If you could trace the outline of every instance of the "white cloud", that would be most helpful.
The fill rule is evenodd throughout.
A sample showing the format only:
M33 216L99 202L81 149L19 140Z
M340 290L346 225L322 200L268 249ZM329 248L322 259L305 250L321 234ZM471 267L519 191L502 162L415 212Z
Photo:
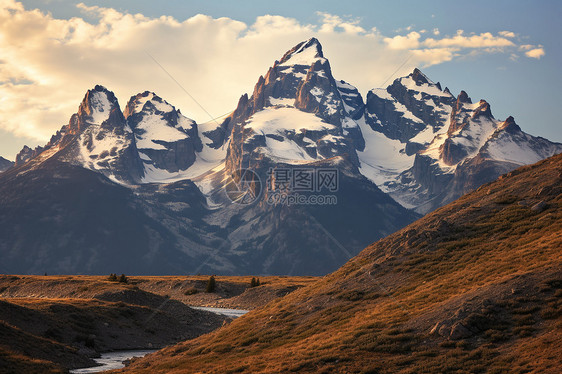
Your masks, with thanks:
M384 38L384 42L392 49L409 49L416 48L420 45L419 40L421 36L420 33L414 31L404 36L398 35L394 37L390 38Z
M452 48L428 48L426 49L421 49L413 50L412 53L416 56L418 60L423 61L423 67L439 64L444 62L451 61L455 57L455 53L460 49Z
M434 28L433 31L432 31L435 36L439 35L440 34L440 30L438 28Z
M465 36L463 34L463 30L458 30L456 35L453 37L448 37L440 39L429 38L423 41L424 46L435 48L442 47L478 48L491 47L510 47L515 45L513 42L503 37L495 36L488 32L477 35Z
M453 60L475 48L505 48L515 45L507 39L487 33L478 35L437 38L439 30L433 29L434 37L423 40L420 32L412 31L406 35L384 36L375 27L367 30L360 26L359 21L325 13L318 13L318 24L304 24L292 18L273 15L259 16L252 25L228 18L214 18L204 15L196 15L183 21L170 17L151 18L140 14L126 14L114 9L78 4L79 9L86 14L86 18L57 19L38 10L27 10L15 0L0 0L0 128L17 135L30 137L46 142L52 133L62 126L76 110L86 90L99 83L114 91L123 107L130 96L145 90L154 91L181 110L184 114L201 122L209 119L151 59L147 51L215 117L234 109L241 94L251 92L259 74L265 74L270 66L294 45L313 36L319 37L337 79L344 79L357 86L363 93L380 85L408 58L408 63L396 75L406 74L415 66L428 66ZM526 49L528 57L540 58L544 52L541 46Z
M539 59L546 54L543 48L535 48L530 50L529 49L526 53L525 51L525 55L531 58Z
M330 33L338 30L343 31L350 34L358 34L365 33L365 29L358 25L360 21L359 19L354 20L350 21L344 21L341 17L322 12L318 12L316 13L322 17L323 22L319 32L325 32Z
M514 38L516 36L514 32L508 31L499 31L498 34L507 38Z

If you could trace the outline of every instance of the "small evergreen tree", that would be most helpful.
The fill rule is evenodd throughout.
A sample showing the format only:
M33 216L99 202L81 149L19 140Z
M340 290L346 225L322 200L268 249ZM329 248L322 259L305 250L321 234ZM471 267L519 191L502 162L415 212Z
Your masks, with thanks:
M258 277L256 280L256 287L259 286L260 286L260 281Z
M207 293L213 293L215 290L216 285L216 281L214 276L211 276L208 281L207 283L206 290Z
M251 288L256 287L256 278L254 277L252 277L250 284L250 286Z
M118 280L121 283L128 283L128 280L126 276L124 275L126 274L121 274L121 275Z
M108 278L109 281L117 282L118 280L116 274L113 273L112 272Z

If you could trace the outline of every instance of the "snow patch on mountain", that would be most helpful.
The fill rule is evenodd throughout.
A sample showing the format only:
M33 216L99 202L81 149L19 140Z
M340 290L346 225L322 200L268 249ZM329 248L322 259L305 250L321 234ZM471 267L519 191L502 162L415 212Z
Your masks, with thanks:
M183 132L174 127L170 126L166 120L164 120L160 114L152 113L147 115L137 124L136 129L143 131L141 136L138 132L135 136L138 149L147 149L166 150L166 147L161 144L157 143L157 141L170 142L175 142L189 137ZM181 128L193 127L194 122L182 116L177 119Z
M90 97L90 105L91 111L90 116L91 120L91 124L100 125L109 118L110 112L112 108L112 105L107 96L106 92L100 91L93 91Z
M408 156L405 152L405 145L399 141L387 138L384 134L373 130L365 122L364 117L356 122L361 130L365 143L365 149L362 151L357 151L360 163L360 173L373 182L385 192L385 183L392 181L401 173L411 167L414 161L414 156Z
M270 96L268 99L270 106L280 106L293 107L294 105L294 98L275 98Z
M294 108L266 108L254 114L248 121L244 127L251 128L257 133L272 134L277 134L284 135L284 131L297 131L299 132L308 130L312 131L331 130L336 127L323 121L313 114L304 112Z

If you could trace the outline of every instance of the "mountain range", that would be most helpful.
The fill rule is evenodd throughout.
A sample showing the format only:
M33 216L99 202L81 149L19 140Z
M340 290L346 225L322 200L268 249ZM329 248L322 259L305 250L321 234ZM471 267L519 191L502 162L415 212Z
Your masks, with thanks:
M318 40L311 38L288 51L257 81L252 95L242 95L235 110L225 118L198 124L156 94L148 91L132 96L122 111L115 94L99 85L87 92L77 111L44 147L22 149L13 164L0 162L0 167L0 225L2 262L0 272L25 273L138 273L323 274L334 270L367 245L390 234L431 211L521 165L530 164L562 151L562 145L524 133L510 116L504 122L493 118L490 106L484 99L474 104L463 90L457 97L417 69L383 89L371 89L365 100L353 85L335 78Z

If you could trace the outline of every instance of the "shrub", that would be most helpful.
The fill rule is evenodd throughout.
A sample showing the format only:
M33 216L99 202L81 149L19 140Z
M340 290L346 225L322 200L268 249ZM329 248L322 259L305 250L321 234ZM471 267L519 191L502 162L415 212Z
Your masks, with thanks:
M196 288L192 287L192 288L188 289L183 293L186 295L193 295L198 293L199 292Z
M208 281L207 283L206 290L207 293L211 293L215 292L216 285L216 281L214 276L211 276Z
M118 279L116 275L117 274L111 273L108 278L109 281L117 282L118 280Z
M118 280L118 282L123 283L128 283L128 280L126 276L124 275L126 274L121 274L121 275Z

